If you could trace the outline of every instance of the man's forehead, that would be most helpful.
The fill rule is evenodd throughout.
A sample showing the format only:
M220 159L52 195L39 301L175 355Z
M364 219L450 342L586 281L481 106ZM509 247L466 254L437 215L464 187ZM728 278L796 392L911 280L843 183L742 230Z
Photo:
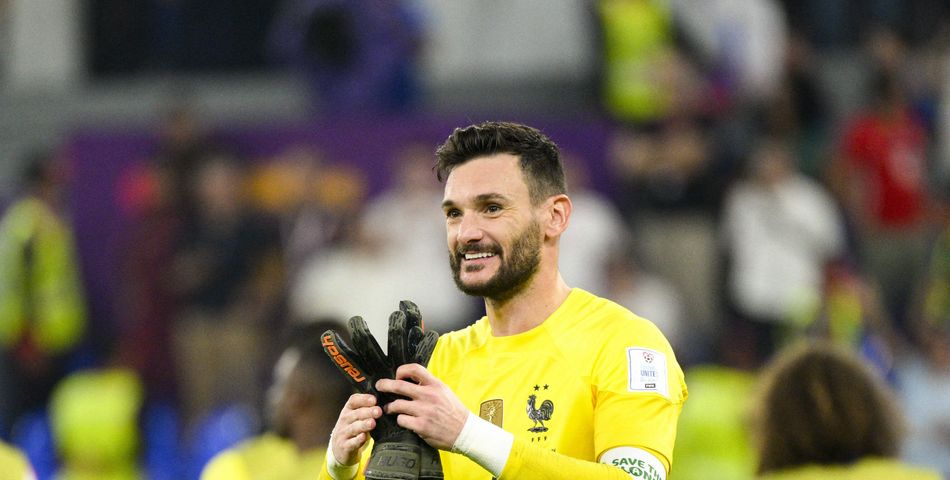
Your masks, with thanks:
M527 195L528 191L522 175L518 157L507 153L502 153L474 158L454 168L446 179L444 200L449 202L475 198L487 195L501 195L515 197L522 195Z

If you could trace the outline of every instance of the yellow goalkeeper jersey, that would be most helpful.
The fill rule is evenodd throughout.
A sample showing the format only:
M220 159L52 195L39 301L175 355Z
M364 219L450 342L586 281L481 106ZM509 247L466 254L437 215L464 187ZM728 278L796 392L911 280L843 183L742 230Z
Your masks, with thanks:
M579 289L573 289L566 301L538 327L517 335L493 337L488 319L484 317L471 326L442 336L429 363L430 371L448 385L471 411L512 433L517 443L526 443L582 460L596 461L603 452L617 446L640 447L655 454L669 471L671 465L677 420L687 394L683 373L667 340L654 324L637 316L617 304ZM463 455L441 452L446 479L488 479L490 474ZM502 476L516 467L510 457Z
M470 411L512 433L516 440L500 478L629 478L625 472L637 473L639 478L661 478L639 470L635 458L629 465L620 460L614 466L581 464L577 460L597 462L601 454L614 447L633 446L654 453L668 472L671 467L677 420L688 393L683 373L667 340L654 324L637 316L621 306L580 289L573 289L565 302L539 326L518 335L493 337L487 316L464 329L441 336L427 368L451 388ZM461 454L440 451L446 480L491 480L491 473ZM365 465L371 447L365 450L361 464ZM320 478L329 478L325 466ZM362 468L357 478L363 478Z

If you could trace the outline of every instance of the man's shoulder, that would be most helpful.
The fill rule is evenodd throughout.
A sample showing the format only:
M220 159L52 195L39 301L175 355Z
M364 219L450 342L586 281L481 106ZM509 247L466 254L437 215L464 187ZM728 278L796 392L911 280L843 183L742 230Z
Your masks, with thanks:
M599 296L581 289L574 289L567 302L565 302L563 315L568 318L572 319L577 326L586 330L590 330L592 334L599 333L608 336L615 335L617 331L630 332L636 333L644 329L651 330L656 328L652 322L637 315L627 308L607 298Z
M468 350L477 347L485 342L485 340L490 333L487 317L483 317L475 322L463 328L441 334L437 345L438 349L447 350Z

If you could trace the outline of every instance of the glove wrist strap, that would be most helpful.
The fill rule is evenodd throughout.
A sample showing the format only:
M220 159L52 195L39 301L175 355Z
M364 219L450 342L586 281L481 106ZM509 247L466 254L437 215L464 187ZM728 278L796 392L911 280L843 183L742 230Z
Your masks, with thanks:
M502 429L488 421L481 418L469 411L469 416L453 446L452 451L466 456L487 470L495 477L499 477L509 457L514 440L513 434Z
M351 480L355 478L358 472L360 465L359 461L352 465L344 465L336 459L329 445L332 445L332 440L328 445L326 458L327 472L333 480Z

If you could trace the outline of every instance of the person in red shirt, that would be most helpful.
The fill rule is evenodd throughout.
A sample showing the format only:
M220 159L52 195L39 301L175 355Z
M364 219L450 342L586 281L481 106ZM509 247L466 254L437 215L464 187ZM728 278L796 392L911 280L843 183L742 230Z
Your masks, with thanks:
M928 215L930 204L927 169L928 134L922 121L914 114L894 74L879 72L872 81L872 108L857 115L846 128L837 169L844 206L855 230L856 238L864 269L879 285L885 297L885 303L899 325L903 325L913 288L913 280L922 267L926 257Z

